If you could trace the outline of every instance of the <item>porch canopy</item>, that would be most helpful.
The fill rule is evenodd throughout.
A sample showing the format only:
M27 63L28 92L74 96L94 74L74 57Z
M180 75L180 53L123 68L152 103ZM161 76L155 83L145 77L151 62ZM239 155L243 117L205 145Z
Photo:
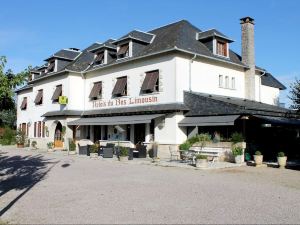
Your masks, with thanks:
M228 115L224 116L211 116L193 117L186 117L177 124L180 126L184 126L182 127L189 126L232 126L234 125L234 121L240 116L238 115Z
M97 117L83 118L73 121L66 123L69 125L113 125L132 124L136 124L151 123L151 120L160 117L164 115L165 114L150 114L148 115L139 115L123 116L103 117Z

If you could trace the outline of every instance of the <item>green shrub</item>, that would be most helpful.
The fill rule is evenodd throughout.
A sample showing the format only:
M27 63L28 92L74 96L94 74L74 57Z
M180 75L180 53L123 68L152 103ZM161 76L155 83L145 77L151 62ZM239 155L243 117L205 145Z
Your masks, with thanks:
M94 145L96 144L92 145L91 145L89 149L90 151L90 153L98 153L98 145Z
M0 138L0 144L5 145L10 145L15 144L15 131L8 127L6 127L4 128L4 132L2 138L1 140Z
M25 144L26 140L26 137L25 132L24 132L20 129L18 129L16 133L15 139L17 144Z
M32 147L35 148L36 148L37 142L36 141L32 141L31 144Z
M235 133L232 133L231 138L231 142L233 142L235 144L241 142L245 141L244 140L244 138L242 134L237 132L233 132Z
M180 151L181 150L185 150L185 151L189 150L189 149L191 146L191 144L187 141L185 142L180 145L179 146Z
M70 140L69 143L69 150L71 151L75 151L76 149L76 145L74 141L75 140Z
M263 154L259 151L257 151L256 150L255 155L261 155Z
M121 146L120 147L120 151L119 156L124 156L124 157L128 156L128 148Z
M243 148L241 147L235 147L232 149L232 153L234 157L241 155L243 155Z
M54 145L54 143L52 142L48 142L47 144L47 148L50 149L52 149Z
M190 145L191 146L195 143L199 142L199 135L195 135L197 136L194 136L188 139L187 141Z
M200 133L198 136L198 143L199 141L202 148L206 145L206 143L211 141L211 137L210 134L206 133Z
M197 155L196 156L196 160L205 159L207 159L207 157L208 156L199 154Z
M285 157L285 153L283 152L278 152L278 157Z

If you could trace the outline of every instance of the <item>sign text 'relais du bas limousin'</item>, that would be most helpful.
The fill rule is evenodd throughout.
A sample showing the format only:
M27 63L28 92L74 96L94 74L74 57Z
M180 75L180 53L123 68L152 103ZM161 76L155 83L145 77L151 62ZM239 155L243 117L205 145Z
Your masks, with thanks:
M109 107L114 106L124 106L138 104L145 104L158 102L158 98L153 96L149 97L133 98L122 98L107 100L99 100L93 101L93 108Z

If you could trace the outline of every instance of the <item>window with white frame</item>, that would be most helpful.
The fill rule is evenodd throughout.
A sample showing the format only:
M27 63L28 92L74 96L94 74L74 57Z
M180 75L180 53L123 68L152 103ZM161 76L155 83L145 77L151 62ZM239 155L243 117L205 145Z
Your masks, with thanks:
M231 88L234 89L235 89L235 77L232 77L231 80Z
M223 87L223 75L219 75L219 87Z
M225 76L225 88L229 88L229 77L227 76Z

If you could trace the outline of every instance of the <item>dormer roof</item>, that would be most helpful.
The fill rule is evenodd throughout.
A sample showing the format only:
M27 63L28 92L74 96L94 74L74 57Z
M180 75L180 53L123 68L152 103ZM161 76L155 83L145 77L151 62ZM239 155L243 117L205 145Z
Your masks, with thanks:
M109 49L116 50L117 48L117 46L111 43L115 41L115 39L110 39L108 40L103 43L98 43L100 44L96 47L90 50L89 51L93 53L94 53L102 49L104 50L105 49Z
M154 40L152 39L156 36L153 34L136 30L134 30L125 35L113 42L113 44L117 44L124 41L129 40L134 40L139 41L144 43L149 44Z
M230 43L235 41L231 39L219 31L215 29L211 29L211 30L204 31L202 32L198 32L196 35L196 39L199 40L204 40L216 37L223 39Z
M47 61L48 61L54 58L63 59L70 61L73 61L81 52L78 50L74 48L70 48L72 49L64 49L60 50L51 56L44 60Z

